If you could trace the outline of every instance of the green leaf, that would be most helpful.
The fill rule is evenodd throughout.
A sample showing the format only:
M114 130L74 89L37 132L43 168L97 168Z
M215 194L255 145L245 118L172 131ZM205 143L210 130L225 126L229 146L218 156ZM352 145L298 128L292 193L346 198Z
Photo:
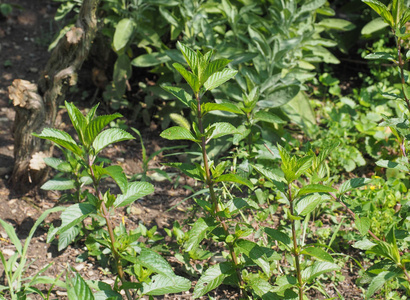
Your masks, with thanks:
M89 203L77 203L66 208L62 213L60 217L62 222L61 226L53 229L48 232L47 239L47 243L50 243L54 239L55 235L59 234L78 224L92 213L96 213L96 207Z
M392 15L391 14L387 9L387 7L382 3L376 0L362 0L362 2L363 2L370 6L376 13L380 15L387 24L389 24L390 27L394 28L395 26Z
M189 163L180 163L176 162L178 163L169 163L163 164L172 167L178 168L181 171L186 175L200 181L204 181L204 178L203 173L200 166Z
M120 51L129 43L133 34L135 25L133 20L131 19L126 18L121 20L120 20L116 26L116 28L113 39L113 43L114 51L118 53Z
M308 267L302 271L302 277L303 281L308 282L316 278L320 275L329 272L339 270L340 268L338 265L330 262L315 262L313 265Z
M375 52L377 53L372 53L365 56L365 59L373 59L371 60L380 59L385 59L390 61L395 62L395 58L390 54L383 52Z
M258 265L266 275L268 278L270 275L270 265L268 261L265 253L258 244L255 243L251 241L242 239L240 239L235 242L236 247L237 247L239 252L244 254L251 259L254 263Z
M104 169L104 170L117 184L121 190L122 194L126 193L127 189L128 182L126 176L122 167L118 165L113 165L105 168Z
M118 118L122 117L122 115L118 113L115 113L115 114L99 116L91 120L85 129L84 139L84 143L87 147L91 145L94 141L95 139L101 132L104 128L106 126L112 121Z
M167 129L163 131L160 135L163 138L170 140L189 140L195 142L200 142L199 140L195 138L193 134L190 131L183 127L178 126L174 126Z
M92 291L81 276L81 275L76 272L76 271L72 269L72 270L67 273L67 295L69 300L79 300L77 299L86 300L93 300L95 299Z
M239 176L239 175L230 173L232 174L225 174L221 175L216 178L214 178L214 182L232 182L244 185L248 187L249 189L253 189L253 185L249 180Z
M245 113L234 104L225 102L227 103L206 103L201 106L202 115L204 115L209 112L212 111L218 110L219 111L224 111L242 115Z
M274 240L282 243L286 246L291 246L292 242L289 236L286 234L278 230L266 227L265 226L264 230L267 235Z
M53 180L49 180L42 185L41 188L41 189L46 190L67 190L74 189L76 188L75 183L75 181L70 179L51 179Z
M337 190L331 187L318 184L310 184L301 188L297 194L298 196L299 197L303 195L309 194L312 193L332 193L337 192Z
M367 235L371 225L371 221L369 218L365 217L358 217L356 214L355 219L355 223L356 227L359 231L362 236L366 236Z
M385 28L389 26L386 22L384 22L383 18L379 17L381 18L377 18L371 21L362 28L361 33L363 35L371 35L376 32Z
M264 111L259 111L254 114L254 119L256 122L261 121L273 124L285 124L288 122L286 121L281 119L281 118L274 114L270 112Z
M131 61L131 64L136 67L152 67L161 64L165 63L171 60L171 58L165 53L157 52L153 52L155 53L145 54L141 55L135 58Z
M308 247L304 249L303 250L301 253L307 255L314 257L319 260L328 262L333 263L334 261L331 255L327 253L327 252L320 248L314 247Z
M150 194L154 192L154 190L155 190L153 185L147 182L132 182L128 184L128 187L126 193L118 196L114 203L114 207L122 207L130 204L138 199Z
M188 252L197 248L202 240L205 238L207 233L212 230L216 228L217 225L213 219L209 218L205 219L201 218L199 218L194 224L190 231L188 233L188 240L185 242L184 247L186 252Z
M60 251L64 249L71 243L80 232L80 228L78 226L74 226L60 233L58 240L58 251Z
M87 124L86 118L84 116L74 104L69 102L65 101L65 106L67 110L70 119L78 135L79 139L81 143L84 143L84 130Z
M355 248L362 250L369 250L376 246L376 244L367 239L366 239L359 241L355 242L352 246Z
M381 271L377 276L373 278L368 288L367 287L366 296L365 294L366 299L370 299L376 291L377 291L387 282L398 275L398 273L389 271Z
M390 169L401 170L399 171L409 172L409 171L408 167L402 164L399 164L399 163L387 160L380 160L376 162L376 165L385 168Z
M13 226L1 219L0 220L0 224L4 229L5 230L7 235L12 243L15 247L17 251L21 256L22 252L22 245L19 239Z
M71 172L72 170L72 169L69 163L63 160L57 158L51 157L45 157L44 160L45 163L49 166L61 172Z
M183 66L178 63L174 63L173 66L184 78L190 86L195 94L198 93L200 88L199 81L198 77L194 74L185 69Z
M172 277L164 276L160 274L152 277L152 280L148 284L144 282L142 285L142 295L149 295L158 296L166 294L178 293L189 290L191 287L191 282L187 279L180 276L173 275Z
M33 135L40 138L49 140L56 143L57 144L80 156L82 155L82 151L81 150L76 143L69 134L63 131L55 129L50 128L46 128L39 134L32 133L32 136Z
M209 77L219 71L223 70L230 61L229 59L222 58L213 61L209 63L202 73L203 74L199 74L200 85L202 85L207 81Z
M150 249L146 248L141 248L141 251L137 257L140 264L141 264L145 267L155 272L164 276L172 277L175 276L174 272L172 268L169 264L161 255L154 251Z
M97 136L93 142L93 147L95 152L94 155L96 155L102 150L109 145L118 142L134 139L134 137L129 133L121 129L117 128L111 128L104 131L103 131L99 134Z
M210 128L207 129L205 133L207 137L207 142L212 139L214 139L227 135L232 135L238 133L236 128L231 124L226 122L217 122L212 124ZM210 136L209 132L211 132Z
M256 278L251 278L247 283L248 285L253 291L260 299L267 300L275 300L279 299L276 295L272 293L273 288L271 284L267 281L264 279L258 277Z
M371 179L365 178L355 178L348 180L341 184L339 188L339 193L340 195L352 190L366 185L370 182L371 182Z
M178 47L181 51L186 61L194 74L197 74L198 70L198 63L199 65L198 59L198 55L190 48L183 44L178 41L177 43Z
M231 262L226 262L224 263L217 264L208 268L202 275L198 281L194 289L193 296L194 299L198 298L204 295L218 287L223 281L226 277L233 275L235 271L232 266Z
M330 199L330 197L326 195L315 194L311 194L302 198L296 203L295 208L296 213L301 216L306 216L307 214L311 212L323 202L326 200Z
M343 31L348 31L353 30L356 26L352 23L348 21L343 19L331 18L326 18L328 19L324 19L317 24L328 29L331 29Z
M300 90L300 86L298 85L289 85L287 86L282 86L274 90L267 95L266 95L264 100L261 100L257 102L257 106L263 109L266 108L272 108L281 106L287 103L293 99L299 92Z
M205 89L210 91L211 90L219 86L232 78L236 75L238 71L230 69L225 69L221 71L213 74L208 78L204 84Z
M185 106L190 107L190 104L193 100L192 96L183 89L181 88L170 86L162 85L161 87L165 90L170 93L183 103Z

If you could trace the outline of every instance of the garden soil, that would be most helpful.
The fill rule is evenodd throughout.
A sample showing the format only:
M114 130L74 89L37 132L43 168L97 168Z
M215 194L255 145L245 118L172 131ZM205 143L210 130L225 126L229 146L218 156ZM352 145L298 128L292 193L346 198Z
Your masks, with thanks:
M54 35L59 29L53 18L59 3L48 0L14 0L6 2L20 5L21 9L15 9L8 17L0 16L0 218L13 225L19 238L24 241L33 225L42 212L57 205L60 194L55 192L33 191L25 195L18 195L18 191L11 190L8 181L13 167L13 141L12 130L14 119L14 111L8 96L8 88L14 79L23 79L36 83L50 55L47 48ZM187 202L182 203L171 210L167 211L188 196L190 192L182 186L196 184L181 175L177 182L161 181L155 182L155 193L132 205L129 211L119 211L114 217L116 224L123 221L129 229L135 228L141 223L150 228L155 225L160 233L166 236L163 228L171 228L174 220L182 220L187 218ZM87 280L99 280L113 285L112 277L91 258L82 262L76 259L80 254L84 253L84 244L81 240L59 252L55 243L46 244L47 230L51 223L55 226L59 225L59 214L53 214L48 217L45 222L36 232L30 245L29 256L30 263L26 275L33 275L51 262L52 266L43 274L55 278L61 274L69 265L75 268ZM141 145L135 140L106 149L103 155L113 162L122 165L128 175L142 172L141 153ZM337 296L335 289L346 299L362 299L362 293L355 284L357 267L346 267L341 271L345 279L335 287L329 282L324 288L332 295ZM170 145L159 137L159 131L154 124L150 128L141 129L148 154ZM210 294L217 299L238 299L237 291L229 287L221 286ZM0 248L6 256L12 255L15 250L4 231L0 226ZM62 111L59 115L56 125L59 129L71 131L66 114ZM53 289L50 299L67 299L65 290ZM191 291L183 294L160 297L155 299L191 299ZM177 273L184 277L181 264L170 256L169 260ZM166 158L160 155L150 163L150 168L159 168ZM325 299L322 295L311 290L310 299ZM0 284L4 284L4 269L0 265ZM77 105L87 108L87 104L83 102ZM196 279L190 278L194 285ZM86 69L83 73L88 74Z

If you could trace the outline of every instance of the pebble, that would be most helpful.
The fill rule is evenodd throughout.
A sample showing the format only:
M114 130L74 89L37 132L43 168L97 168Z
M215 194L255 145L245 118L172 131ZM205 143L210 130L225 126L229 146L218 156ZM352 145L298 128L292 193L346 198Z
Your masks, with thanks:
M14 255L15 253L15 251L11 249L6 249L2 250L3 254L10 256Z
M105 279L101 281L103 282L110 285L114 284L114 280L110 279Z
M67 296L67 292L61 291L56 291L56 295L59 296Z
M139 215L143 212L142 211L140 208L133 206L132 206L130 212L131 210L131 214L135 215Z
M77 271L81 271L85 266L85 264L83 263L81 263L77 265L73 268Z

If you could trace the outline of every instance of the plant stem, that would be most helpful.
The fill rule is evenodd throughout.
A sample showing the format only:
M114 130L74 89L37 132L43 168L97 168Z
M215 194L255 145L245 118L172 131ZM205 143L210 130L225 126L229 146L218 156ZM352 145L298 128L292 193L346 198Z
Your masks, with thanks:
M408 111L410 112L410 102L406 94L405 87L404 67L404 62L402 58L401 47L401 41L402 41L399 37L396 41L397 45L398 57L398 65L400 70L401 76L401 83L404 100L406 101Z
M89 159L89 167L93 182L94 188L98 197L101 206L100 208L103 216L106 222L107 227L110 239L111 249L114 259L116 263L118 275L120 279L123 284L126 282L124 273L121 262L121 258L115 247L115 237L113 227L108 210L106 206L101 192L92 167L93 160ZM133 298L129 290L125 289L125 292L128 300L132 300Z
M291 219L292 232L293 248L293 253L295 260L296 273L298 281L299 296L299 300L303 300L304 291L303 290L303 282L301 272L300 262L299 258L300 258L297 242L296 231L296 226L295 221L292 217ZM288 198L290 205L290 210L291 216L293 216L294 212L293 202L291 189L291 185L289 182L288 187Z
M216 213L220 212L217 199L216 194L214 190L214 182L213 182L209 166L207 153L206 150L206 139L204 135L203 122L202 124L201 101L199 94L200 93L196 93L197 107L197 114L198 124L199 130L202 136L201 141L201 145L206 178L205 179L210 192L210 195L212 203L213 212L215 219L221 224L226 236L230 235L229 234L229 230L227 225L224 220L219 217ZM240 294L247 296L246 290L244 288L244 284L239 267L238 259L234 249L233 243L227 243L232 260L238 279L240 286Z

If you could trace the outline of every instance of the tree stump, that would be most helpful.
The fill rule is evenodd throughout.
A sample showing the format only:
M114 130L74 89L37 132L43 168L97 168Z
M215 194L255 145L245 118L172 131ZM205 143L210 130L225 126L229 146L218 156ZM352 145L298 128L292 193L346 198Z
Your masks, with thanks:
M46 165L42 162L42 158L52 156L53 147L51 143L37 138L31 135L32 132L40 133L44 127L54 127L58 107L63 103L68 88L76 83L78 71L87 57L97 32L97 23L96 10L101 0L83 0L76 24L66 34L59 42L53 51L44 71L38 82L38 86L27 81L19 79L15 79L9 89L9 96L13 103L16 113L13 130L14 140L14 154L15 162L12 175L10 179L13 190L20 194L25 193L38 186L46 180L48 172Z

